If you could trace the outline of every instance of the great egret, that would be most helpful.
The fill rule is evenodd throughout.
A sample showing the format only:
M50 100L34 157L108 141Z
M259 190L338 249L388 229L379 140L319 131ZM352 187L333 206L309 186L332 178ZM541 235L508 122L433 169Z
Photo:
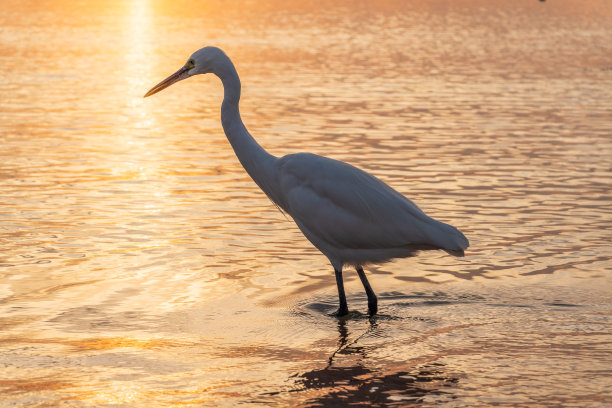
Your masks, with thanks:
M220 78L224 87L224 97L221 107L221 120L224 131L242 166L273 203L292 217L306 238L328 258L334 268L339 298L338 316L347 315L348 309L343 283L342 270L345 265L355 266L367 295L370 315L377 313L377 298L368 281L362 267L366 264L384 262L394 258L411 256L420 249L442 249L456 256L462 256L469 243L465 236L454 227L430 218L411 201L377 178L349 164L310 153L291 154L278 158L265 151L248 132L242 121L239 110L241 83L233 63L221 49L214 47L205 47L193 53L184 66L148 91L144 97L152 95L177 82L198 74L212 73Z

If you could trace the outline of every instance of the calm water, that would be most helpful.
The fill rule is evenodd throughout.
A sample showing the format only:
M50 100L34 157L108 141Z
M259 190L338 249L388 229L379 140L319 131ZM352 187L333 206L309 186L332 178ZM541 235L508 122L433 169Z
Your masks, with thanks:
M233 4L213 1L3 1L0 16L0 183L0 407L66 407L359 406L430 406L581 407L612 406L612 267L610 245L612 238L612 5L607 1L354 1L339 7L320 1ZM338 302L332 269L292 223L280 214L244 173L223 134L218 114L223 91L217 78L194 77L146 100L141 95L184 63L190 53L204 45L222 46L234 61L243 80L242 118L261 144L277 155L306 150L347 161L380 176L435 217L459 227L472 241L466 258L456 259L437 251L367 269L380 300L380 315L367 319L365 295L354 271L345 272L351 317L342 321L329 316Z

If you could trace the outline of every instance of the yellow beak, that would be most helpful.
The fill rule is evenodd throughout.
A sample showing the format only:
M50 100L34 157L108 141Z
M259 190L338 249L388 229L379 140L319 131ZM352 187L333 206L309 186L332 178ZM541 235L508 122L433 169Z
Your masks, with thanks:
M156 85L147 92L144 97L150 96L160 91L181 80L188 78L189 76L188 72L190 68L188 66L184 66L176 72Z

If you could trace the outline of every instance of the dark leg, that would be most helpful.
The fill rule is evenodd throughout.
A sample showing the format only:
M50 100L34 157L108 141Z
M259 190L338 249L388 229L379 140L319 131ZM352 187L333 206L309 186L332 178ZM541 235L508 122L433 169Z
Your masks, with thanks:
M336 283L337 283L339 299L339 308L335 316L343 316L348 314L348 308L344 289L342 273L342 270L335 269Z
M360 279L365 289L368 299L368 307L370 315L375 315L377 312L377 298L369 283L365 274L361 266L357 266L356 269Z

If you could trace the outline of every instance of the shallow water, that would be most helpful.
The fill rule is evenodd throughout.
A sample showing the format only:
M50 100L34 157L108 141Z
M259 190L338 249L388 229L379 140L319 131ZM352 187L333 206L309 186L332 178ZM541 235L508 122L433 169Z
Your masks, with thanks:
M612 9L607 1L534 1L380 2L368 1L330 7L327 2L247 2L231 7L216 1L4 1L0 22L0 119L2 196L0 210L0 405L10 407L83 406L400 406L608 406L612 404L611 260L612 76ZM323 154L358 165L384 179L434 217L459 227L472 242L464 259L433 252L366 269L380 302L379 316L367 318L365 295L353 270L345 272L351 316L340 320L329 315L338 305L332 268L243 172L222 132L218 113L223 91L216 78L192 78L148 99L141 95L184 63L190 53L203 45L219 45L233 58L243 82L242 115L251 132L270 151L278 155L304 150Z

